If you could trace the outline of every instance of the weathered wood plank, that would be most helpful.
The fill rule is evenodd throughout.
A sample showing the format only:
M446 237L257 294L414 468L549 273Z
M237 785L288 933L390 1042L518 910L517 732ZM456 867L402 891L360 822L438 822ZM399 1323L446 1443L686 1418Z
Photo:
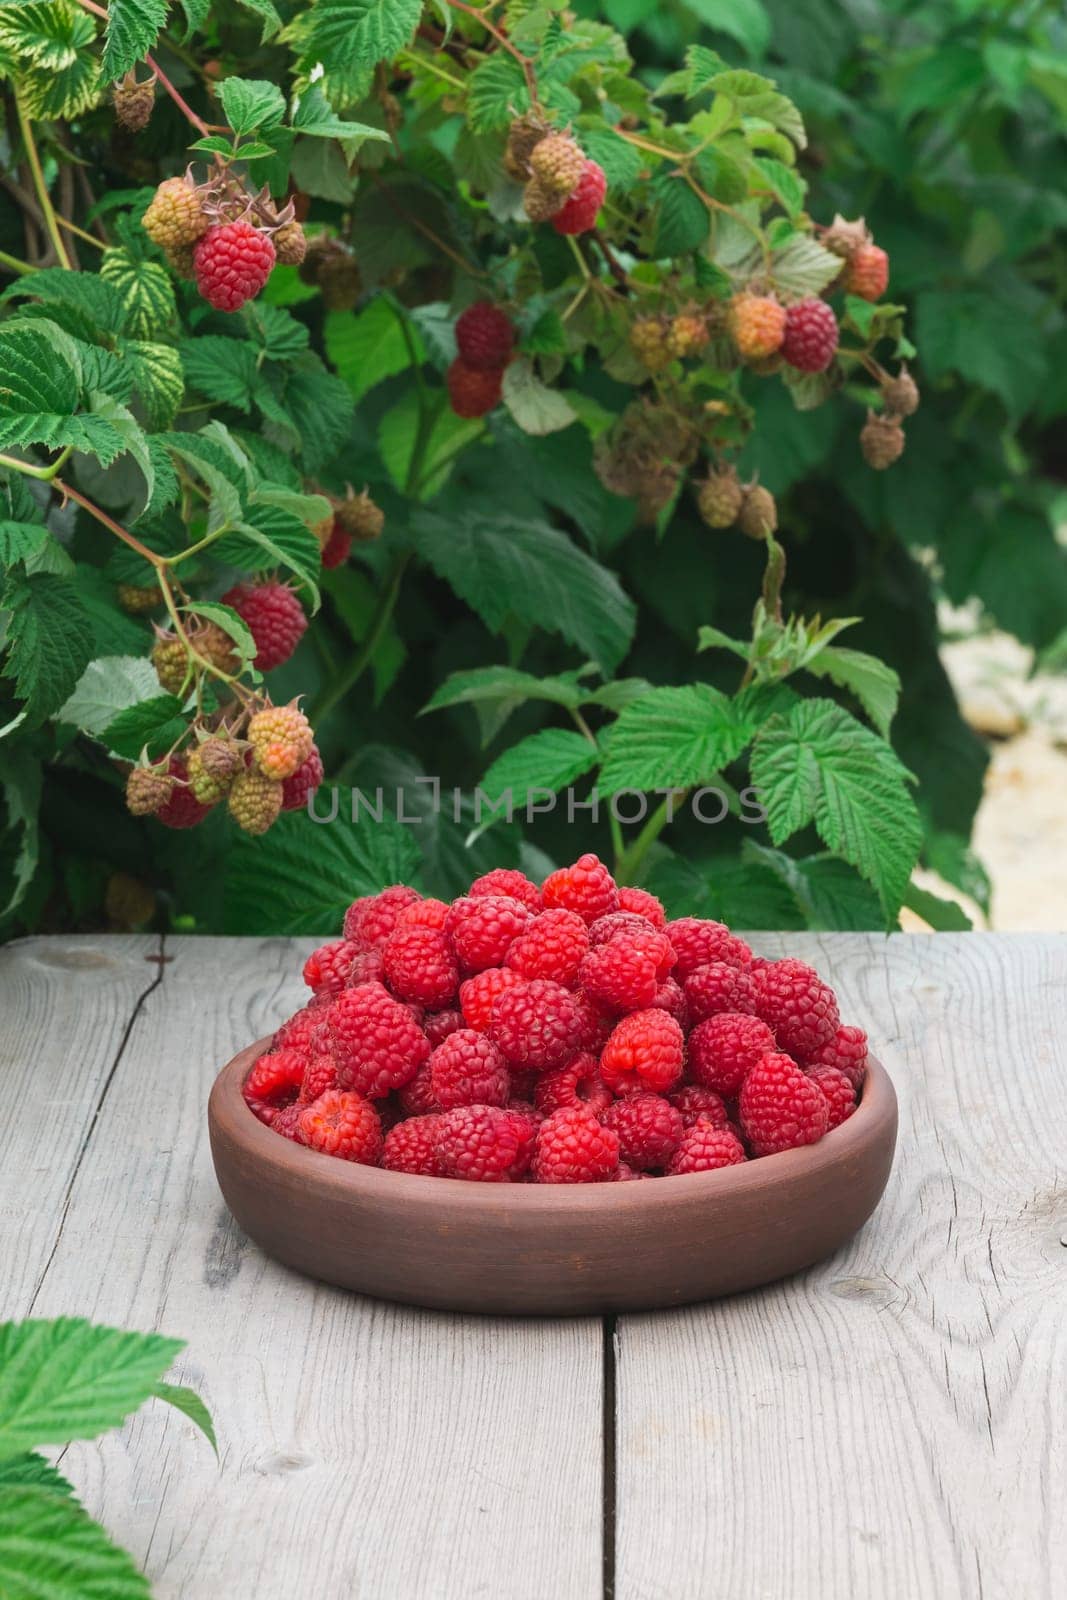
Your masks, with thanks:
M860 1236L838 1256L787 1284L719 1305L621 1320L618 1330L617 1600L812 1600L856 1595L868 1600L1053 1600L1067 1562L1067 1439L1062 1420L1067 1371L1067 1050L1064 1034L1067 940L1042 937L832 935L759 940L766 952L799 954L833 977L848 1017L866 1025L898 1088L902 1115L897 1164L882 1206Z
M544 1595L590 1600L601 1595L601 1326L595 1321L543 1323L448 1317L374 1303L300 1279L266 1260L230 1223L215 1185L206 1136L205 1105L213 1073L236 1049L266 1031L300 1002L299 965L309 941L174 940L163 981L137 1015L106 1100L106 1128L89 1143L36 1305L39 1315L73 1312L134 1327L156 1327L189 1339L181 1376L203 1394L217 1419L222 1470L188 1422L156 1405L100 1445L71 1447L63 1462L89 1506L145 1565L160 1600L217 1600L220 1595L371 1597L392 1600L541 1600Z

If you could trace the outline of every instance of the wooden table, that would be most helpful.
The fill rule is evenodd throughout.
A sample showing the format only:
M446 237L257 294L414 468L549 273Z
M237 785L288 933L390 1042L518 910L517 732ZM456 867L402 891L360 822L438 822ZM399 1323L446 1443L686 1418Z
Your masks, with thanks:
M1067 940L1040 936L876 936L758 936L758 949L808 958L835 981L846 1017L866 1024L899 1089L902 1117L897 1164L879 1212L847 1249L797 1279L724 1303L609 1322L460 1318L367 1301L295 1277L266 1259L232 1225L214 1184L204 1110L216 1067L300 1003L303 941L94 937L27 940L0 951L0 1316L75 1314L187 1338L178 1376L202 1392L217 1420L222 1467L183 1416L154 1403L117 1435L65 1451L64 1467L93 1511L144 1565L161 1600L655 1600L1054 1600L1067 1580Z

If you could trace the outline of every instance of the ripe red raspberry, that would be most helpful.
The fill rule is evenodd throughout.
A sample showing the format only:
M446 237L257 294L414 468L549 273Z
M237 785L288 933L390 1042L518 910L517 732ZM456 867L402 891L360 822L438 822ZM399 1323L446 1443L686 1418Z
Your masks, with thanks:
M638 887L620 887L618 891L620 911L634 914L644 918L657 928L664 928L666 921L666 914L663 906L659 899L648 891Z
M489 413L499 404L502 393L502 369L482 370L470 366L458 357L449 367L446 376L446 381L451 408L457 416L467 419L479 418Z
M845 276L845 288L847 292L871 302L879 300L886 291L889 278L889 258L885 251L872 243L860 244L851 257Z
M707 1117L699 1116L683 1133L667 1170L668 1177L713 1170L743 1162L747 1159L743 1145L732 1131L717 1126Z
M519 974L509 968L490 968L462 982L459 992L460 1007L467 1026L486 1033L491 1027L493 1007L498 996L505 990L523 982Z
M684 1056L684 1038L679 1023L664 1010L646 1009L625 1016L612 1032L601 1053L601 1073L608 1087L619 1095L651 1090L662 1093L673 1086L681 1076Z
M728 313L729 330L739 353L745 361L762 360L774 354L781 347L786 325L786 311L777 301L769 297L744 292L736 295L731 300Z
M587 993L578 988L573 994L578 1011L579 1025L575 1048L584 1051L591 1051L598 1054L611 1032L617 1020L613 1014L600 1008Z
M567 988L574 983L589 947L590 937L586 924L577 913L561 908L540 912L512 943L505 963L526 978L548 978Z
M397 1091L397 1100L401 1113L406 1117L419 1117L442 1110L433 1091L429 1057L420 1066L414 1078Z
M441 1114L435 1126L436 1152L442 1171L446 1176L474 1181L507 1182L520 1179L529 1167L534 1145L534 1125L525 1115L493 1106L462 1106Z
M308 796L317 790L323 780L324 772L322 760L318 750L314 745L310 754L296 771L282 782L282 811L291 811L303 809L307 803Z
M689 1010L683 990L674 978L670 977L664 980L659 986L652 1004L652 1008L664 1010L674 1017L686 1032L690 1025Z
M415 1175L434 1177L442 1175L436 1151L436 1138L437 1118L433 1114L414 1116L397 1124L386 1134L382 1150L381 1165L384 1169Z
M829 1104L823 1090L805 1074L787 1054L773 1052L764 1056L746 1075L739 1097L739 1114L743 1131L755 1155L762 1156L817 1142L826 1132L829 1120Z
M303 967L303 979L314 993L337 994L343 987L353 960L359 952L359 948L349 941L341 939L321 946L308 957Z
M597 1058L589 1052L580 1052L563 1065L542 1074L536 1080L533 1090L534 1105L541 1114L548 1115L565 1106L584 1105L599 1117L612 1104L613 1096L600 1075Z
M379 1116L370 1101L358 1093L329 1090L303 1109L299 1119L300 1142L320 1152L359 1164L377 1166L382 1148L382 1131Z
M688 1084L669 1092L667 1098L682 1114L684 1126L689 1127L699 1115L708 1118L716 1128L726 1128L729 1124L728 1110L722 1096L710 1089L698 1084Z
M413 901L402 909L397 919L397 928L416 926L432 928L440 930L445 927L449 906L439 899L429 897L425 899Z
M353 537L335 517L328 537L321 550L321 564L326 570L334 569L344 564L348 559L353 541Z
M429 1014L424 1018L423 1027L431 1046L435 1048L447 1038L467 1026L462 1012L456 1009L448 1009Z
M834 1067L818 1066L809 1070L808 1075L819 1087L827 1099L829 1111L828 1130L837 1127L856 1110L856 1092L850 1079L846 1073Z
M462 1029L449 1037L433 1051L429 1061L432 1092L439 1106L445 1110L464 1105L506 1105L511 1085L507 1064L498 1048L486 1035L470 1029Z
M579 235L589 231L595 226L596 220L607 191L607 180L603 169L594 161L587 159L575 190L551 219L552 226L557 233L564 235Z
M513 325L505 312L488 301L481 300L466 308L456 320L455 335L459 357L470 368L480 371L490 371L504 367L511 357L515 340Z
M674 978L681 984L699 967L718 960L739 968L748 966L753 954L745 941L732 934L725 924L709 919L686 917L667 923L665 932L675 952Z
M301 1108L317 1099L328 1090L337 1089L336 1070L336 1063L331 1053L325 1052L311 1057L308 1061L302 1081L297 1103Z
M652 956L623 933L590 950L581 965L581 980L586 993L596 1002L614 1011L625 1012L648 1009L654 1002L658 987L656 964Z
M249 1107L260 1120L270 1125L276 1112L295 1101L302 1083L307 1059L302 1051L289 1048L268 1052L257 1059L243 1085L243 1096Z
M357 946L357 953L353 958L345 980L344 987L353 988L368 983L384 983L384 961L382 951L377 949L365 949Z
M613 1177L619 1163L619 1138L613 1129L603 1126L592 1112L583 1106L568 1106L555 1111L543 1121L537 1131L533 1167L534 1180L541 1183L577 1183L607 1181Z
M576 1051L582 1020L573 993L548 979L522 980L500 992L493 1005L490 1035L513 1067L535 1071L546 1070L560 1065Z
M282 664L292 656L307 626L307 619L299 600L293 590L283 583L272 580L256 584L244 583L236 585L222 596L222 603L232 607L248 626L256 647L255 666L259 671L267 672Z
M457 958L466 972L475 973L503 965L514 939L526 930L531 920L531 914L524 905L505 896L461 897L453 903L445 923L445 929Z
M598 917L589 927L589 941L592 946L603 945L620 933L636 933L647 927L642 919L634 913L618 910Z
M617 938L623 938L630 948L653 959L658 982L664 982L671 973L675 960L675 952L665 932L652 926L646 919L634 913L619 911L598 918L590 927L590 943L594 946L601 946Z
M417 891L405 885L392 885L373 895L362 896L349 906L344 916L343 933L345 938L372 948L381 948L393 932L403 909L421 899Z
M379 1098L411 1081L429 1054L429 1043L408 1009L378 984L370 983L344 991L332 1004L329 1020L331 1047L337 1063L338 1084L344 1090L355 1090L372 1098Z
M688 1043L688 1072L696 1083L729 1099L737 1093L747 1073L766 1055L776 1048L773 1033L766 1023L754 1016L721 1012L697 1024L690 1033Z
M328 1049L328 1020L331 1001L323 995L313 997L307 1004L284 1022L274 1035L271 1047L273 1051L293 1049L308 1057Z
M303 1143L299 1129L299 1119L305 1105L299 1099L283 1107L275 1113L270 1124L272 1131L297 1143Z
M167 798L155 813L156 820L173 830L183 830L197 825L208 813L212 806L199 802L188 784L188 769L185 760L178 756L171 756L168 765L168 775L175 780Z
M787 311L785 331L781 346L781 355L788 364L801 371L812 373L824 371L830 364L838 346L838 325L832 309L822 300L812 297L790 306Z
M683 1133L684 1121L682 1112L660 1095L649 1093L637 1093L614 1102L601 1119L604 1126L613 1129L619 1137L619 1152L622 1160L635 1169L646 1170L666 1167L675 1152Z
M868 1057L868 1042L866 1033L858 1027L841 1025L836 1030L832 1038L809 1057L810 1067L829 1066L846 1073L855 1088L860 1088L866 1074Z
M526 875L516 869L497 868L475 879L470 886L469 895L476 898L486 895L501 895L517 900L535 914L542 910L542 900L540 890Z
M807 1060L833 1039L840 1022L836 998L833 992L810 966L792 957L770 963L753 974L755 997L755 1011L773 1030L779 1049L801 1061Z
M595 854L588 853L581 856L572 866L559 869L548 876L542 887L542 899L546 909L561 907L574 911L589 925L599 918L618 909L618 891L612 875Z
M275 249L270 237L241 219L210 228L195 245L193 262L198 291L216 310L234 312L258 294L269 277L275 263Z
M621 1161L611 1180L617 1182L641 1180L650 1180L655 1176L651 1173L635 1170Z
M423 1006L437 1008L449 1005L456 997L460 975L449 941L441 930L422 926L397 927L382 948L385 980L395 995L404 1000Z
M747 972L722 961L715 961L698 968L685 979L684 990L690 1016L694 1023L719 1013L754 1013L754 992L752 979Z

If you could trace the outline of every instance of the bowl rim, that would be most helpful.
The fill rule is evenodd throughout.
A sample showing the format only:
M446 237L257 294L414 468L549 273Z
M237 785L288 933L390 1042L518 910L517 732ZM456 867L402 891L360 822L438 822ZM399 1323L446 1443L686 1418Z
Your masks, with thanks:
M856 1111L818 1142L712 1171L656 1178L652 1184L610 1182L579 1184L479 1183L461 1179L401 1173L330 1158L275 1134L250 1111L240 1090L254 1062L270 1045L269 1035L240 1051L218 1073L210 1094L208 1113L210 1129L241 1149L248 1160L266 1171L274 1169L314 1190L419 1207L447 1202L477 1210L489 1202L498 1218L501 1210L525 1215L601 1207L641 1210L682 1200L726 1201L789 1180L805 1179L863 1157L886 1124L896 1124L897 1102L892 1080L879 1060L871 1055Z

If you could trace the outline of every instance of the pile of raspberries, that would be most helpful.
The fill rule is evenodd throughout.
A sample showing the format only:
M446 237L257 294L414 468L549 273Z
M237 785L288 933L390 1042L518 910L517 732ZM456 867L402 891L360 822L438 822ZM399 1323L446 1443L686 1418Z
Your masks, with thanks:
M866 1070L868 1040L861 1029L842 1025L834 992L803 961L762 959L722 923L690 916L667 922L662 904L645 889L620 887L595 855L587 853L537 886L518 870L493 869L449 905L401 885L356 900L344 917L343 937L314 951L302 969L312 998L283 1025L244 1081L244 1097L251 1111L278 1134L325 1154L399 1173L489 1182L575 1183L625 1181L710 1171L816 1142L852 1114Z

